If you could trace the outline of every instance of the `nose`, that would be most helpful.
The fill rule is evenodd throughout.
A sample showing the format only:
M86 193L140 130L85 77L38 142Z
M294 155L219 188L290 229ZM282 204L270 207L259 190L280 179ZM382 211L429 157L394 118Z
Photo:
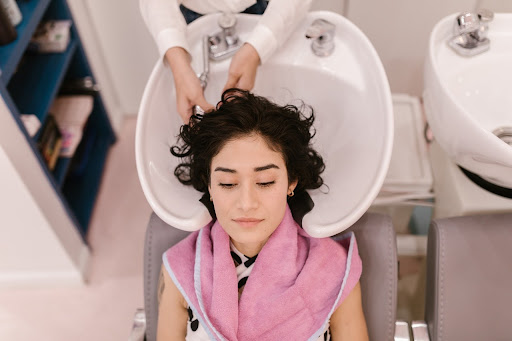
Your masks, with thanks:
M250 185L246 185L242 187L241 186L239 199L238 201L238 205L241 210L245 212L253 210L259 207L259 201L258 194L256 188L255 188Z

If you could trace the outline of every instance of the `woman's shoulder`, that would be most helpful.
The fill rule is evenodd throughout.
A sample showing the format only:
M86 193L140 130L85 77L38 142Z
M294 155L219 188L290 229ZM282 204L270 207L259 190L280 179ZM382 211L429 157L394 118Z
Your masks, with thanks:
M188 305L182 294L177 287L164 265L162 264L159 281L158 288L158 302L161 302L162 298L167 297L167 298L171 297L179 303L179 305L186 309Z

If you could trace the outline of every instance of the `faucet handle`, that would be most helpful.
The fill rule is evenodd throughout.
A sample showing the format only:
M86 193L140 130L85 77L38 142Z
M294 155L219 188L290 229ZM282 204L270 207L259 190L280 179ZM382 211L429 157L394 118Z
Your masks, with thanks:
M239 38L236 31L237 18L236 18L235 14L228 12L223 12L218 19L218 24L221 29L221 31L208 36L208 42L209 56L212 60L217 61L230 57L241 47L243 43Z
M328 33L332 36L334 32L335 28L335 25L326 20L322 19L317 19L313 21L313 22L308 28L305 35L307 39L318 38Z
M477 31L480 26L480 21L479 16L475 14L470 12L463 12L457 16L454 28L454 34L457 35L465 34Z
M451 47L459 54L465 56L472 56L487 51L490 45L490 41L487 37L489 28L488 22L493 20L494 15L490 10L480 9L476 13L470 12L463 12L456 17L453 30L454 36L448 42Z
M485 9L482 8L477 11L477 15L481 23L487 23L493 20L494 18L494 14L491 10Z
M221 16L219 17L218 21L218 25L224 30L233 28L236 24L237 20L234 14L230 12L223 12Z
M336 26L330 22L326 20L322 19L317 19L307 28L305 35L307 39L313 39L311 47L315 55L322 57L330 56L334 50L334 38L335 30Z
M237 20L234 14L230 12L223 12L221 16L219 17L218 24L221 28L227 45L230 46L236 46L238 43L238 37L236 34L235 25L236 27Z
M478 40L482 41L486 39L488 34L489 27L488 23L493 20L494 16L493 12L487 9L481 9L477 11L477 15L480 21L480 26L477 33Z
M486 34L487 26L488 22L492 21L494 17L494 13L487 9L479 9L476 13L468 12L463 12L457 16L454 28L454 34L458 35L478 32Z

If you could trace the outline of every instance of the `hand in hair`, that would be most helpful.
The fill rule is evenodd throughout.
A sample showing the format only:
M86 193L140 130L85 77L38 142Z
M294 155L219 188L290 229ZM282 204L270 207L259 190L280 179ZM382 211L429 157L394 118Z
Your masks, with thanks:
M192 114L192 108L196 105L200 106L203 110L208 111L213 109L213 105L207 102L204 96L200 82L190 64L190 56L183 48L179 47L170 48L166 53L166 58L172 70L176 91L176 102L178 112L184 123L187 124Z
M222 92L230 88L237 88L245 90L251 90L254 86L257 69L260 63L260 58L257 51L251 44L245 43L234 56L231 62L228 74L228 79Z

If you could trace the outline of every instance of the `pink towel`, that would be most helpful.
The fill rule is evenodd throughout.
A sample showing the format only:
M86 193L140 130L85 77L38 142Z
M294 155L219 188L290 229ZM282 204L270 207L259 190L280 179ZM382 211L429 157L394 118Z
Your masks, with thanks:
M163 260L167 271L212 340L316 340L324 330L332 314L358 282L362 270L362 266L353 232L337 242L329 238L316 239L309 236L295 223L288 207L282 221L260 252L239 300L236 270L230 252L230 239L218 222L212 223L195 232L163 254Z

